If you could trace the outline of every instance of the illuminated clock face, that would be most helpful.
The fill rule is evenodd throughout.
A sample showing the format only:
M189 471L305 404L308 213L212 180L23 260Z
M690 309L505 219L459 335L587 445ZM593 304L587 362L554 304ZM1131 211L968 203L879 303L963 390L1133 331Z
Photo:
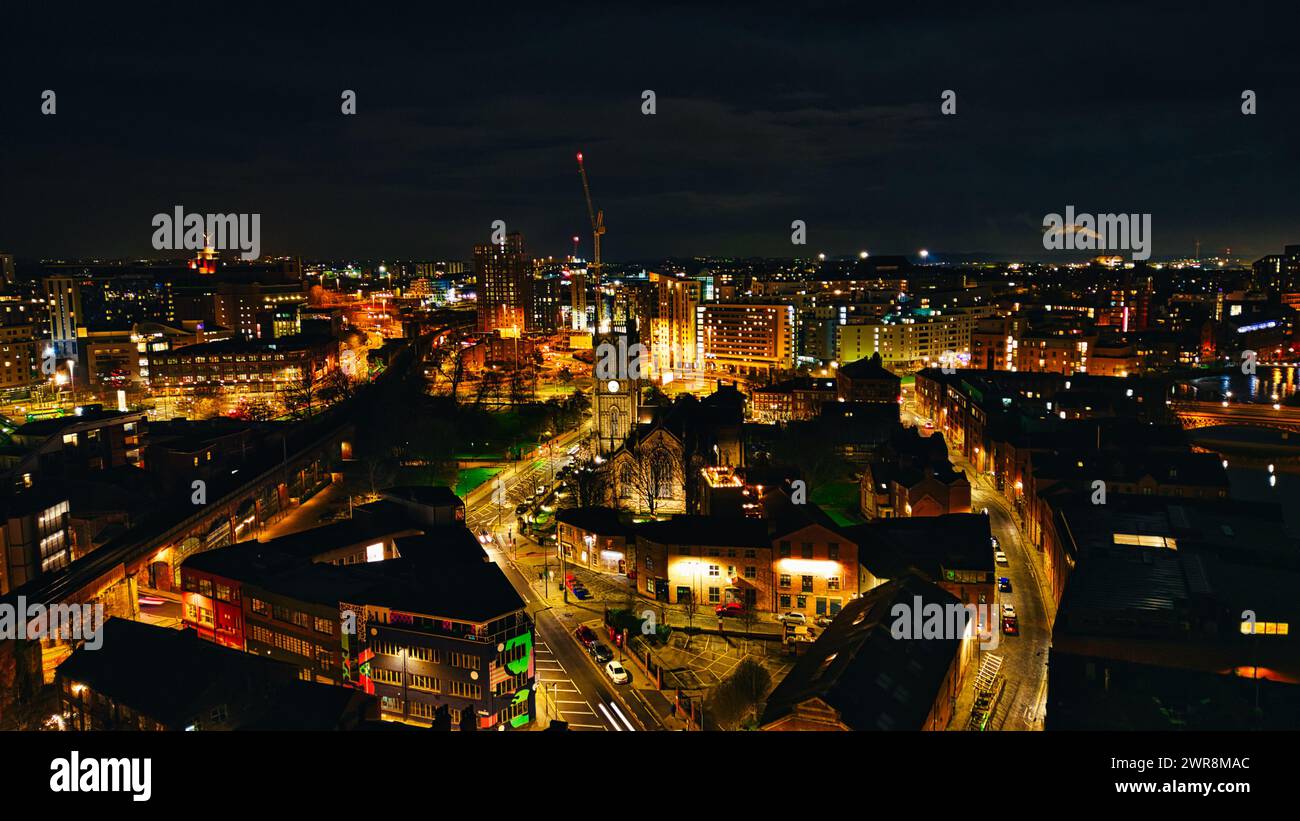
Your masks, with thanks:
M607 384L607 391L610 393L615 393L619 391L620 386L618 381L614 380L610 380Z

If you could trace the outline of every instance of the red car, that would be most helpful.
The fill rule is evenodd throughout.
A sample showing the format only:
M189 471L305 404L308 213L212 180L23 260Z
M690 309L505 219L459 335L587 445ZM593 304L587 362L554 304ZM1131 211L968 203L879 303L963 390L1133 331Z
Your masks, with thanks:
M745 609L741 602L728 602L715 606L715 613L718 617L731 616L741 616Z
M590 650L592 646L597 643L597 638L593 631L585 625L580 625L575 632L575 636L579 642L586 648Z

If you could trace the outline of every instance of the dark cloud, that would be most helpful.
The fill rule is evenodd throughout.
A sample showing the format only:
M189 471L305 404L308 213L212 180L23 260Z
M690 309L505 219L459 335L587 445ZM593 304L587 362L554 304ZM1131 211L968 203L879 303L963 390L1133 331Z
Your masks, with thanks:
M806 220L812 250L906 252L922 247L1029 255L1038 250L1042 213L1064 210L1152 212L1157 255L1225 247L1255 255L1300 239L1294 204L1300 177L1294 135L1300 122L1300 61L1286 35L1296 20L1235 8L1232 16L1203 5L946 8L929 4L880 12L858 3L728 8L667 4L558 10L483 4L482 10L356 13L206 10L194 15L174 5L133 16L108 8L11 19L0 57L0 248L30 255L147 255L152 214L180 203L191 210L262 212L264 248L313 256L464 257L497 218L525 232L535 251L560 254L587 223L573 153L586 151L595 196L609 223L606 252L613 259L680 254L789 254L790 220ZM58 91L58 115L39 116L39 94L46 87ZM957 117L938 115L940 91L958 91ZM1241 89L1260 93L1258 116L1239 114ZM339 93L358 92L358 116L341 116ZM657 91L658 114L639 114L642 89Z

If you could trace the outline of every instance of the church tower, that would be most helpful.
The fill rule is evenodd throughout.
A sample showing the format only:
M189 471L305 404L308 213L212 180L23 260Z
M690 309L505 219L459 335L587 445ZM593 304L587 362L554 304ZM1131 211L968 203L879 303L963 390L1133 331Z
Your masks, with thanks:
M622 445L638 421L640 409L640 394L649 360L648 354L637 341L638 335L634 332L626 334L612 333L593 334L595 386L593 400L594 425L598 455L608 456Z

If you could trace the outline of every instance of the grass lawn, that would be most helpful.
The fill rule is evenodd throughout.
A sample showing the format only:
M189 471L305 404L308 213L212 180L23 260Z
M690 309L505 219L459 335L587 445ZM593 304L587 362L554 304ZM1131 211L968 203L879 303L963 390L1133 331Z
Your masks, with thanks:
M837 525L846 526L862 523L864 521L859 512L859 490L858 483L853 481L842 481L823 485L815 489L810 495L812 501L824 510Z
M502 469L497 467L479 467L470 469L459 471L455 491L456 495L463 499L468 493L494 477Z

